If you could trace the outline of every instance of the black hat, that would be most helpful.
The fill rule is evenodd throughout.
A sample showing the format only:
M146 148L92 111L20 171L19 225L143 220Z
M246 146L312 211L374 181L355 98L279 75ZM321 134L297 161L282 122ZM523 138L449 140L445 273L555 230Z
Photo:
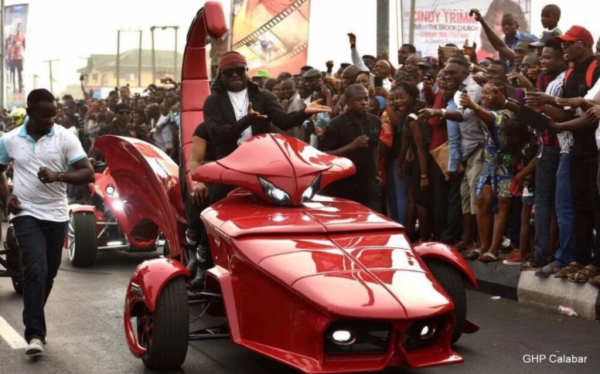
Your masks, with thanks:
M115 113L118 113L122 111L133 112L133 109L128 105L124 103L120 103L115 106Z
M529 44L529 46L535 48L539 48L544 47L546 42L554 39L554 33L550 31L544 31L539 41L535 42Z
M301 77L304 78L321 78L321 73L319 70L315 69L310 69Z

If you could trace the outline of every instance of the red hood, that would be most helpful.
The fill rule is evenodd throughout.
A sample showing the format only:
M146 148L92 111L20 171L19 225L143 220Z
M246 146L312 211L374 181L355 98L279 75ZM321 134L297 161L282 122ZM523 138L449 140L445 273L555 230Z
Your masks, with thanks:
M179 182L179 167L166 154L159 149L145 142L135 139L107 135L99 138L94 146L101 151L107 161L110 172L115 182L117 191L124 205L124 211L130 223L134 225L143 219L149 219L159 226L160 230L164 233L171 249L174 254L181 248L177 223L185 223L185 215Z

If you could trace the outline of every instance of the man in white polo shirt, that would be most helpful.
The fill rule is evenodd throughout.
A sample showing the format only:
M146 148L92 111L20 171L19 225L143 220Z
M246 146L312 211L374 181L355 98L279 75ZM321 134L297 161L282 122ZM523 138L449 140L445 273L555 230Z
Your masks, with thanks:
M60 264L67 223L69 219L66 188L68 184L83 185L94 181L94 172L77 136L60 125L54 124L53 119L58 111L54 96L44 88L30 92L27 101L27 113L30 119L24 125L4 135L0 140L0 196L5 202L11 216L17 238L23 252L24 286L24 307L23 318L25 326L25 337L29 345L25 355L32 356L42 353L46 335L44 307L49 295ZM13 167L13 192L9 192L6 176L7 167L12 161ZM67 171L70 164L75 171Z

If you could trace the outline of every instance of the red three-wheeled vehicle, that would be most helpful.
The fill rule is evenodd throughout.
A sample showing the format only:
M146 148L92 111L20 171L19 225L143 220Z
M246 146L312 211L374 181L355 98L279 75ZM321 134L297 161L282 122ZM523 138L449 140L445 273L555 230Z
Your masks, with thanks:
M106 157L126 214L133 220L143 218L156 223L170 246L170 257L146 261L135 270L126 292L124 320L125 333L131 352L153 370L181 367L186 357L188 342L223 338L307 373L370 372L392 366L425 367L463 362L463 358L451 348L462 334L476 332L479 327L467 320L466 283L478 287L473 273L453 247L437 243L424 243L414 246L408 241L402 226L354 202L319 195L318 190L355 172L355 167L349 160L325 154L294 138L271 133L251 138L228 157L186 172L186 180L179 180L179 174L156 148L137 140L109 137L99 139L97 146ZM203 103L209 92L205 49L208 35L218 38L226 34L227 29L220 3L208 1L195 19L189 32L183 68L181 137L184 162L188 166L193 131L203 120ZM208 270L203 291L193 292L187 289L190 281L183 250L185 224L180 183L192 183L192 179L209 183L233 184L239 187L224 199L204 211L201 217L208 231L214 266ZM226 318L226 323L199 329L191 329L189 321L197 318L189 312L200 306L200 314Z

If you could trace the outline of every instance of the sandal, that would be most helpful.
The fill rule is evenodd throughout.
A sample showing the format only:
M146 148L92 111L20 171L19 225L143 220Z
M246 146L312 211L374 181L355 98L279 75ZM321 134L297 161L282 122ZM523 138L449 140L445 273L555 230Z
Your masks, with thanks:
M596 277L591 278L588 282L592 285L600 288L600 276L596 276Z
M487 252L478 258L479 261L485 263L489 263L499 261L499 259L497 256L490 252Z
M563 268L553 276L556 278L563 279L569 278L570 275L577 272L581 270L585 265L575 262L571 262L567 267Z
M462 253L462 257L467 260L474 260L479 258L482 254L480 249L473 249L473 250L465 252Z
M587 283L591 279L595 277L600 275L600 267L592 265L589 265L584 268L576 273L572 273L569 277L569 281L575 283L581 284L582 283Z

